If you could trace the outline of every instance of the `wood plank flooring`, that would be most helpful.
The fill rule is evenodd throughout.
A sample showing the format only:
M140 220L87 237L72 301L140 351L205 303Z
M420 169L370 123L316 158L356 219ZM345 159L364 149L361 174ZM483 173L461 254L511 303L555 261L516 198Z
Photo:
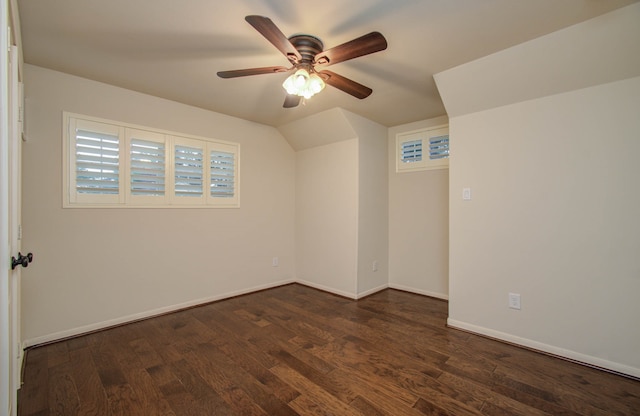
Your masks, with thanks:
M357 302L294 284L222 301L28 350L19 404L19 415L146 415L369 415L640 415L640 382L586 367L445 327L447 302L395 290L385 290Z

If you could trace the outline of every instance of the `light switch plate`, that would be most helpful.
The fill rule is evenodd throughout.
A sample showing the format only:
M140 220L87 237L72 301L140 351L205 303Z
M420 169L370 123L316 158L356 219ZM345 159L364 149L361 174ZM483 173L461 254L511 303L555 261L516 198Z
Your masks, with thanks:
M462 199L465 200L471 200L471 188L463 188L462 193Z
M509 293L508 300L509 298L509 308L519 310L521 309L520 294L513 293Z

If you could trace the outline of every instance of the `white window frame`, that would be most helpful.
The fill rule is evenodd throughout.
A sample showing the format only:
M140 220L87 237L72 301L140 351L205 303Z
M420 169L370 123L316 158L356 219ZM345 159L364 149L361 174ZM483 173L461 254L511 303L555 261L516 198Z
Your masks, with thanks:
M240 204L240 144L231 142L173 132L109 120L63 111L63 208L239 208ZM76 168L75 133L78 128L98 133L104 133L119 137L119 191L117 195L93 194L76 193ZM131 191L131 138L164 143L165 151L165 189L164 196L133 195ZM175 165L175 144L201 148L203 152L203 195L195 198L176 196L174 191ZM224 197L210 195L210 155L211 151L223 152L232 154L234 159L233 184L233 195Z
M448 169L449 165L449 157L438 159L429 159L429 149L430 139L442 136L449 135L448 125L442 125L413 131L398 133L396 136L396 173L441 169ZM420 140L422 144L423 153L420 161L403 162L402 157L402 150L404 143Z

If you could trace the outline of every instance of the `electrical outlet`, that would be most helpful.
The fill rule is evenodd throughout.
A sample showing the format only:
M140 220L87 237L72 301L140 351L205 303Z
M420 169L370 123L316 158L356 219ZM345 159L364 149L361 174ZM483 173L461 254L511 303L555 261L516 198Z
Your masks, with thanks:
M509 293L508 298L508 300L509 308L519 310L521 309L521 299L520 294L513 293Z
M278 257L273 257L272 262L272 266L274 267L278 267L279 263L279 261Z
M372 264L372 271L374 272L378 271L378 261L376 260L374 260Z

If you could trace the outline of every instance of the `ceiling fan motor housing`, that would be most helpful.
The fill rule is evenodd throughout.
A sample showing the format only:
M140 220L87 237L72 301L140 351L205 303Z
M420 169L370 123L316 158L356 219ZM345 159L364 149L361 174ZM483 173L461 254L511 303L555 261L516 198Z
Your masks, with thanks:
M310 35L302 34L298 35L294 35L288 38L291 43L300 54L302 58L299 63L301 64L310 66L316 63L313 58L318 54L323 51L324 46L322 41L318 38Z

